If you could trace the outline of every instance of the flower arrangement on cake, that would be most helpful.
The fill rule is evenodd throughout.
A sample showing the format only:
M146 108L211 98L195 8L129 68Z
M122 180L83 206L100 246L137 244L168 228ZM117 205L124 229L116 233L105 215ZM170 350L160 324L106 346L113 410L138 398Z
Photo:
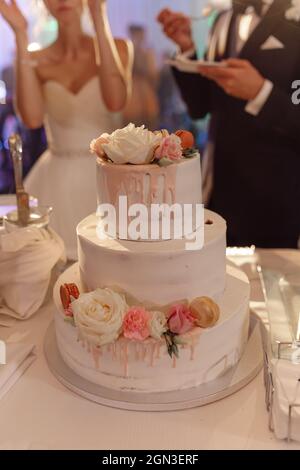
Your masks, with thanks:
M98 348L114 343L122 337L130 341L143 342L150 339L160 342L164 339L170 357L179 357L178 345L184 345L188 339L187 335L195 329L199 330L212 327L218 322L220 315L220 307L209 297L198 297L191 302L183 301L159 308L148 309L142 305L130 305L126 295L110 288L99 288L94 291L86 293L80 293L78 287L74 284L63 284L60 288L60 295L66 321L79 330L80 337L88 342L90 346Z
M91 142L90 148L91 152L100 158L115 164L130 164L134 165L157 164L160 166L166 166L184 159L193 157L198 151L194 148L195 142L192 132L180 130L170 134L167 130L163 130L152 132L146 129L145 126L137 127L132 123L122 129L118 129L111 134L103 134L99 137Z

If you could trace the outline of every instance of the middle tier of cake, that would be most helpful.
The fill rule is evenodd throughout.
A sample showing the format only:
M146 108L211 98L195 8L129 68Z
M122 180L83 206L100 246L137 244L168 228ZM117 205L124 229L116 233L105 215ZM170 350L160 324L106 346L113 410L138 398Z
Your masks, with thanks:
M193 250L186 250L186 239L157 242L138 242L110 239L101 240L97 235L97 215L90 215L77 226L79 264L81 280L85 290L89 291L101 287L113 287L125 292L146 306L160 306L184 299L191 300L200 296L212 297L218 303L225 289L226 271L226 222L218 215L210 211L205 211L204 245L201 249Z

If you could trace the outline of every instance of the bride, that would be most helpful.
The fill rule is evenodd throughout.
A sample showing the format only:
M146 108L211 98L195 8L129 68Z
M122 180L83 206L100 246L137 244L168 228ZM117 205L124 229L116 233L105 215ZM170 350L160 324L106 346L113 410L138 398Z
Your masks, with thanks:
M45 49L34 52L28 52L27 23L15 0L0 0L0 13L14 31L17 51L16 66L16 103L19 114L27 128L37 128L45 124L49 148L36 163L25 181L25 185L28 192L39 199L39 204L53 206L51 226L61 235L65 242L69 259L76 259L76 226L78 222L96 209L95 160L89 153L89 144L92 139L104 132L110 133L121 124L120 112L125 107L131 88L131 73L133 58L132 46L128 41L113 39L107 15L106 0L44 0L44 4L50 14L58 21L58 36L56 41ZM89 9L95 32L95 38L85 35L81 27L81 18L85 6Z

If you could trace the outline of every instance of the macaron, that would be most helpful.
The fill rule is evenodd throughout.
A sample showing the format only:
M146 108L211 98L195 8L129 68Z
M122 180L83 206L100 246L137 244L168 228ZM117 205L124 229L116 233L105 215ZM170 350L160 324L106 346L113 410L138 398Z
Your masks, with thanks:
M211 298L207 297L198 297L193 300L190 305L190 309L195 320L197 325L202 328L206 328L211 327L215 325L219 319L220 315L220 308Z
M184 130L177 130L175 134L181 139L182 145L183 150L190 148L193 148L195 145L195 139L192 133L188 131Z
M62 304L64 309L68 309L71 303L71 297L75 298L77 300L80 295L80 293L78 288L75 283L70 283L68 284L66 283L60 286L60 296Z

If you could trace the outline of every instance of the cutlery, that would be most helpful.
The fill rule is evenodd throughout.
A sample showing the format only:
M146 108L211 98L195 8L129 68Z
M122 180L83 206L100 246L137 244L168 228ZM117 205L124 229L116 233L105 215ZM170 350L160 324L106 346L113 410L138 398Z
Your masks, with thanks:
M22 142L21 138L19 134L12 134L9 138L9 146L14 168L14 172L16 191L17 205L18 221L18 225L22 226L26 226L28 223L30 214L29 201L29 194L25 191L23 183L23 171L22 167L23 159L23 149Z

